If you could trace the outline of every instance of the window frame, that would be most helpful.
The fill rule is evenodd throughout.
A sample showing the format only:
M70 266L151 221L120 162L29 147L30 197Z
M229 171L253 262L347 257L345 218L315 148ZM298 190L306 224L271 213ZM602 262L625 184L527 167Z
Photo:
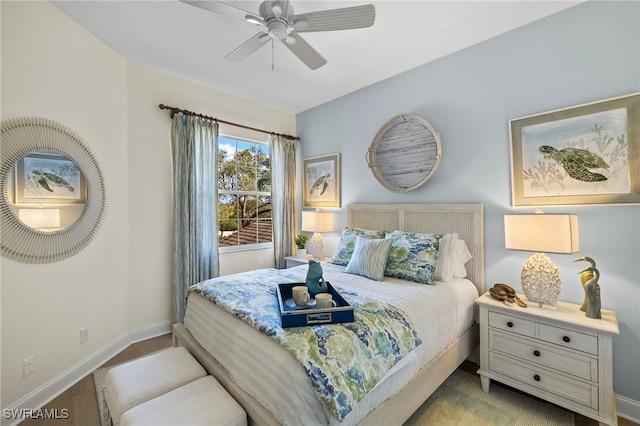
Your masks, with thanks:
M218 246L219 253L231 253L236 252L257 250L270 249L274 248L273 237L273 222L271 219L272 233L272 241L268 242L258 242L251 244L239 244L231 246ZM269 168L271 174L271 157L270 142L236 136L226 133L220 133L216 142L216 156L220 148L220 138L232 139L236 144L239 142L245 142L251 144L262 145L267 147L269 152L269 159L270 163ZM249 195L257 197L263 196L267 193L258 191L233 191L225 190L222 193L219 186L217 189L217 207L216 211L219 212L219 200L221 195L228 194L234 194ZM216 164L216 168L215 172L217 184L219 181L219 164ZM220 218L216 216L215 220L217 221L216 230L217 228L216 237L218 235ZM272 187L268 194L269 198L273 200Z

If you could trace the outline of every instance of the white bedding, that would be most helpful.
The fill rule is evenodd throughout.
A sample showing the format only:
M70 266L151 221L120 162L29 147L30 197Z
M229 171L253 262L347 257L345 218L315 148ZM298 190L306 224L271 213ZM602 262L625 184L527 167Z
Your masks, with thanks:
M235 382L271 411L281 423L288 425L334 424L338 423L334 417L328 418L320 402L317 398L302 367L289 352L270 338L197 294L191 293L187 305L184 324L199 343L223 365ZM402 360L355 408L340 424L347 425L357 424L373 409L404 387L419 370L474 324L475 318L474 300L478 297L477 288L467 279L455 279L450 282L425 285L386 277L379 282L355 275L343 273L344 267L323 262L324 278L336 285L366 293L371 297L397 306L403 310L411 320L423 344ZM300 277L300 282L304 282L308 266L304 265L287 270Z

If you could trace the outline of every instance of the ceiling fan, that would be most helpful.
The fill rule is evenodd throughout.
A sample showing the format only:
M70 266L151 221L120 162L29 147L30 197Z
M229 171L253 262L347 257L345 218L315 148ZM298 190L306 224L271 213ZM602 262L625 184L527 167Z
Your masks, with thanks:
M271 40L279 40L310 69L314 70L326 64L326 59L315 50L299 33L342 30L369 27L373 25L375 18L375 8L372 4L359 6L306 13L296 15L288 0L267 0L260 4L258 15L215 0L179 0L185 3L206 10L245 21L262 26L262 30L231 52L224 58L240 61L247 57Z

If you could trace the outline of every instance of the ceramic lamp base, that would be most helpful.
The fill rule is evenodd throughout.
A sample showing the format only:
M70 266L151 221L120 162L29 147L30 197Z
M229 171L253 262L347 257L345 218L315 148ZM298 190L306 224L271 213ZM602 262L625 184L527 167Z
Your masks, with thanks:
M314 233L311 239L307 243L307 252L315 259L319 259L323 257L324 250L324 246L322 236L318 233Z
M541 253L536 253L524 262L521 274L521 283L522 289L527 299L540 305L556 305L560 294L561 282L559 271L556 265L545 255Z

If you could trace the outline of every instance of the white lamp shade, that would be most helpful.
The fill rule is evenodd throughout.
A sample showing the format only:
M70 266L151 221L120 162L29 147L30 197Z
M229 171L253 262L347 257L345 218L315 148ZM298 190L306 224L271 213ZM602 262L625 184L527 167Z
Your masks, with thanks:
M574 214L524 214L520 215L504 215L505 239L505 248L510 249L521 250L544 253L561 253L566 254L579 252L579 246L578 217Z
M303 211L302 214L302 231L312 232L316 233L329 232L333 232L334 222L334 214L331 212Z
M36 229L45 228L56 228L60 227L60 209L36 208L32 209L19 209L18 214L20 220L31 227Z

